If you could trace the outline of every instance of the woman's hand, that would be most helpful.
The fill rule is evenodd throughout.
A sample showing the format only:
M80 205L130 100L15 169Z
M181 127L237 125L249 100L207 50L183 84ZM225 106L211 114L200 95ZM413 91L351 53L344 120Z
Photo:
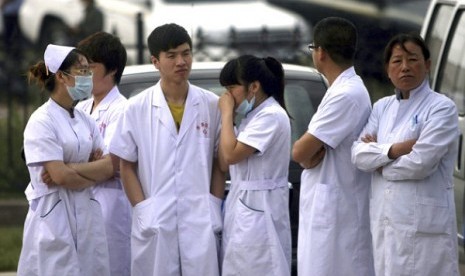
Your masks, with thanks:
M90 162L102 159L103 157L103 151L101 149L97 149L91 153L89 158L89 162Z
M234 98L231 93L226 91L226 92L223 93L219 100L219 108L221 113L223 114L228 113L232 114L234 109L235 102Z

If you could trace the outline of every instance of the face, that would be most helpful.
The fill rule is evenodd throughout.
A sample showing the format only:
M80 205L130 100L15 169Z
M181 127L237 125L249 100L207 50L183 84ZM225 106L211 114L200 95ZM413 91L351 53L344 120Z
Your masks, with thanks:
M404 45L408 52L404 51L399 44L394 46L391 57L387 66L387 70L388 76L395 87L402 92L408 92L417 87L423 82L430 69L430 60L426 61L421 50L420 46L412 42L406 42Z
M68 70L62 74L65 85L72 87L76 86L75 85L75 77L73 76L87 76L92 75L92 71L90 69L89 64L85 56L80 55L78 61Z
M182 83L187 81L190 74L192 63L192 52L188 43L184 43L175 48L165 51L160 52L158 60L156 57L152 56L152 62L155 66L160 72L160 75L164 82Z
M251 86L250 84L248 89L245 85L231 85L226 87L227 91L230 92L233 97L235 102L234 107L235 108L236 108L246 99L250 102L254 95L254 93L249 89Z
M90 69L93 73L93 89L92 93L95 97L104 96L112 89L115 84L114 79L114 75L116 72L116 70L111 71L107 71L105 67L102 63L91 62L89 64Z
M308 48L312 57L313 62L313 66L319 71L318 55L318 52L322 49L318 46L317 46L313 43L312 43L308 45Z

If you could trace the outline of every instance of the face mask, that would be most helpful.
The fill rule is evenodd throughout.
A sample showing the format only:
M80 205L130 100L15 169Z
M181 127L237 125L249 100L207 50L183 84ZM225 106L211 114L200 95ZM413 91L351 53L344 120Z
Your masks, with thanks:
M82 100L90 97L93 87L92 75L88 76L74 76L75 80L75 86L73 87L66 86L69 94L74 101L78 100Z
M251 100L250 102L246 99L243 100L240 105L236 108L235 112L239 114L244 115L248 114L252 109L255 102L255 95Z

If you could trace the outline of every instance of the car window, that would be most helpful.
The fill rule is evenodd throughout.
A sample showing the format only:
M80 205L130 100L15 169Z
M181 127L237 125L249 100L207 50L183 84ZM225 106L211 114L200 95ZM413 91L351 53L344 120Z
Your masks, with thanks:
M292 119L291 120L291 130L292 128L291 138L292 144L304 133L306 132L309 121L308 119L312 117L314 113L314 109L310 98L308 93L303 86L295 84L290 84L286 86L285 97L284 96L287 110Z
M438 56L447 34L447 30L453 10L453 6L444 4L440 4L442 5L437 5L431 17L430 28L427 32L425 39L425 41L429 48L431 55L431 60L430 77L433 78L434 76L438 60Z
M450 43L447 47L448 51L444 53L444 56L438 76L438 91L447 95L453 99L457 106L458 112L463 115L465 112L465 37L465 13L463 10L456 15L458 16L454 19L454 23L451 29L452 37L447 41Z

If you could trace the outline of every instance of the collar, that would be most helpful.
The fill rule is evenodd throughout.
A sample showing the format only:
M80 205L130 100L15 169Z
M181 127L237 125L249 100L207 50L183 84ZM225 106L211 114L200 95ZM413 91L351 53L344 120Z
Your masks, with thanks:
M411 90L409 95L409 99L412 98L414 98L428 90L429 89L424 89L427 87L429 88L429 83L428 78L425 78L421 84L417 87ZM397 89L397 88L393 91L395 91L396 99L400 101L401 100L403 100L401 94L400 90Z

